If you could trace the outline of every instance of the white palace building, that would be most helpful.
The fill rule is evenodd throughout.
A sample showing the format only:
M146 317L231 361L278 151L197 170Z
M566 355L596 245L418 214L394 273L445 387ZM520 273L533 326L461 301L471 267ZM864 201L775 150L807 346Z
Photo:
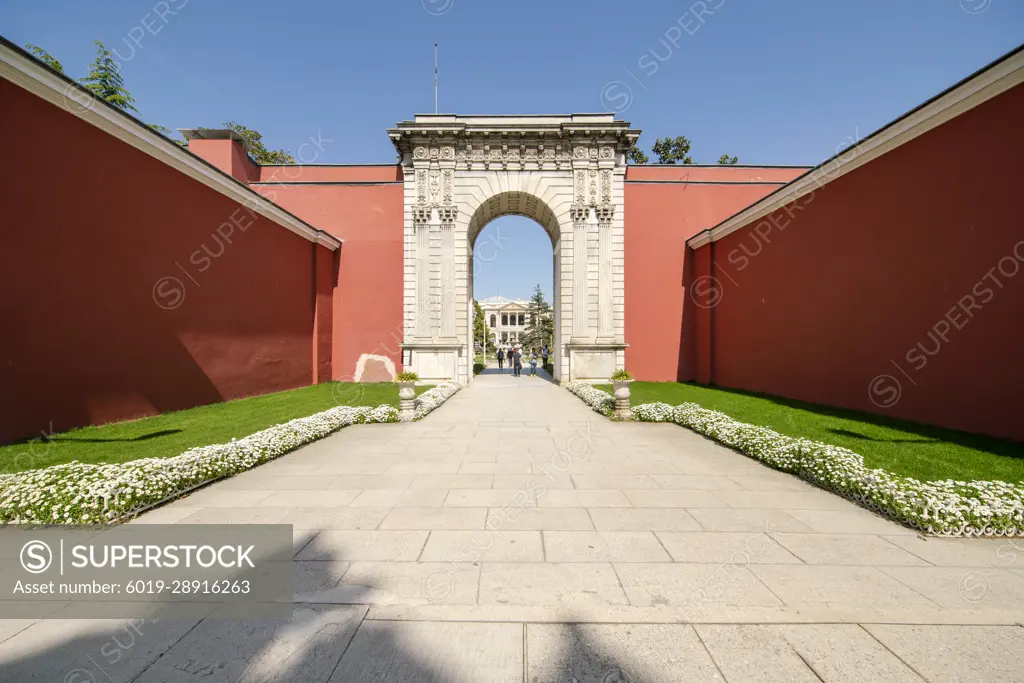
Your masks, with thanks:
M496 347L501 348L517 343L522 339L529 321L529 315L528 311L529 301L523 300L511 300L498 295L477 301L484 313L487 330Z

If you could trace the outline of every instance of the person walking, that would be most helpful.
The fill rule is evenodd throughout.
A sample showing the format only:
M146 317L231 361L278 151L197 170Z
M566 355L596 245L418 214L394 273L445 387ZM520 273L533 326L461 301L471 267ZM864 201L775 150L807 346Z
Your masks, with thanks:
M508 363L509 368L513 371L513 375L515 375L514 368L514 347L510 346L507 350L506 355L506 359Z
M522 354L519 348L517 346L514 351L513 357L514 369L514 373L516 377L520 377L522 369Z
M499 369L499 373L503 373L503 366L505 357L505 353L503 349L497 349L497 360Z
M536 377L537 373L538 354L535 347L531 349L529 357L529 362L531 366L531 376Z
M549 356L549 351L546 345L542 347L541 353L543 362L541 366L546 368L548 364Z

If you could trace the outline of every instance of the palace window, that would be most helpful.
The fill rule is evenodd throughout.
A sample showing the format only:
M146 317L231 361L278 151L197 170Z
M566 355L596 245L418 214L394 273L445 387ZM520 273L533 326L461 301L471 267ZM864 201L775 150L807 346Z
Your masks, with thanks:
M519 314L518 317L518 325L523 327L525 318L524 314Z
M509 324L508 319L508 315L506 314L502 314L502 324L503 326L507 326Z
M495 326L496 328L496 317L493 313L490 316L490 327L494 328Z

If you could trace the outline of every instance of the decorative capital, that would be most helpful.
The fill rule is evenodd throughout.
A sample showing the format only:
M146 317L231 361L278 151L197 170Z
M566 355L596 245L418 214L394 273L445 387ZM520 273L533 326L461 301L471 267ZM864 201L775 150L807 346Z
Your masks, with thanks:
M415 224L425 224L429 222L431 214L431 210L430 207L424 206L416 206L412 208L413 214L413 220Z
M586 221L589 210L588 206L581 204L574 204L570 209L573 222L581 222Z

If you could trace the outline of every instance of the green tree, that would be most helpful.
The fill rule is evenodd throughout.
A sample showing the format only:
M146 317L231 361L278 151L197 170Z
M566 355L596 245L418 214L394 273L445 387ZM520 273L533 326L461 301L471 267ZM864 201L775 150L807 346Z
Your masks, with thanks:
M691 144L689 140L683 136L678 136L674 138L657 138L651 150L658 156L658 163L665 164L694 164L693 160L689 155Z
M107 50L101 41L96 40L97 50L97 55L95 59L89 66L89 74L80 80L84 87L123 111L139 113L134 104L135 100L130 94L125 87L119 64L113 57L111 52Z
M262 140L262 134L235 121L226 121L223 125L242 136L250 150L250 155L254 161L262 165L275 164L296 164L295 160L285 149L273 150L268 150Z
M731 157L727 154L723 154L719 159L717 163L721 165L732 165L738 163L738 156L731 156Z
M638 147L634 146L630 150L627 156L627 161L632 164L645 164L649 162L649 157Z
M478 302L474 298L474 344L479 343L483 352L494 349L494 342L487 328L485 314Z
M32 55L52 69L63 74L64 70L62 64L54 57L44 49L33 44L26 44L25 47Z
M545 300L541 285L537 284L527 307L528 321L522 339L525 349L536 348L539 352L542 347L546 346L551 350L554 333L554 326L551 305Z

